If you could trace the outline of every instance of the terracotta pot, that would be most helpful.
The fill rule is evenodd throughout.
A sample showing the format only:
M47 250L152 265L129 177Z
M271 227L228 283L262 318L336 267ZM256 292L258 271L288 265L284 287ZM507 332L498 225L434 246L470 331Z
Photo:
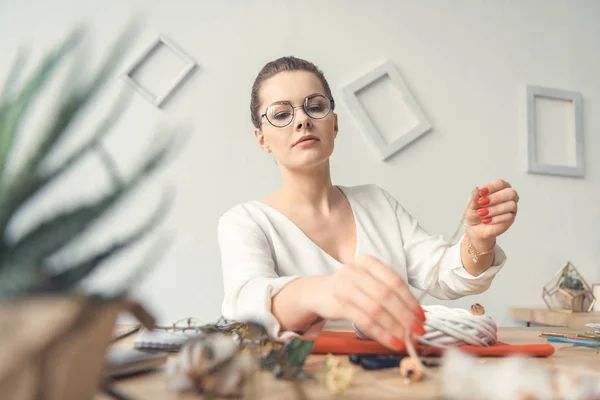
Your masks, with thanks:
M104 371L106 351L112 339L112 334L117 316L121 312L140 308L138 304L123 299L113 300L102 300L78 295L66 296L32 296L8 302L0 302L0 399L23 400L43 398L49 400L92 399L98 392ZM142 323L148 324L150 319L146 318Z

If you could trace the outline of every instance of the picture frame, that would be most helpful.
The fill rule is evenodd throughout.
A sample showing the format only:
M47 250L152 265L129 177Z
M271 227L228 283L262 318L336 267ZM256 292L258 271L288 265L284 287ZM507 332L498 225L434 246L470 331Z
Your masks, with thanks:
M385 161L431 130L432 126L428 120L394 64L391 60L387 59L381 63L341 88L341 92L348 108L364 136L374 150L376 155L381 161ZM394 87L399 93L406 107L417 122L410 130L400 132L390 141L386 141L360 102L357 93L385 77L389 78Z
M531 85L527 85L526 90L527 128L527 172L532 174L553 175L558 176L582 178L585 174L584 161L584 141L583 118L583 99L581 93L577 92ZM575 166L569 165L551 164L538 162L537 157L539 144L537 139L536 104L536 98L542 97L571 103L573 108L573 132L575 140L575 155L576 159Z
M164 103L188 77L198 64L184 51L171 40L163 34L160 34L152 40L135 60L130 65L121 76L127 83L153 105L160 108ZM173 79L164 92L155 95L135 79L135 73L143 64L149 60L152 55L161 46L165 46L181 59L184 63L184 67Z

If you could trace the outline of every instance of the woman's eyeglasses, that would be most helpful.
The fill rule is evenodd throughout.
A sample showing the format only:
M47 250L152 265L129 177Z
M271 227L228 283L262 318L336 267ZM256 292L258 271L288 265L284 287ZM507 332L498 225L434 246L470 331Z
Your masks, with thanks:
M302 106L295 107L288 101L282 101L274 103L267 108L264 114L261 115L261 118L266 117L269 123L274 126L280 128L287 126L293 121L295 114L295 109L301 107L308 116L313 119L323 119L334 109L335 101L321 94L313 94L305 98Z

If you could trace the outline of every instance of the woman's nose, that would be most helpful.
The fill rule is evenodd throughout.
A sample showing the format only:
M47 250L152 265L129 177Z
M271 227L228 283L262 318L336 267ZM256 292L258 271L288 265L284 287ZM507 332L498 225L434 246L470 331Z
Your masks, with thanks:
M296 111L295 116L295 128L296 130L300 130L304 128L309 129L311 128L312 124L309 117L306 114L302 108L301 108Z

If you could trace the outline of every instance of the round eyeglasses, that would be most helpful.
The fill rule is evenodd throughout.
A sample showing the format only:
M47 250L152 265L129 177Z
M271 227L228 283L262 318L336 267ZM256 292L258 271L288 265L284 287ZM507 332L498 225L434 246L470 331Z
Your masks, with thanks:
M281 101L271 104L261 116L261 118L266 117L269 123L274 126L280 128L287 126L292 122L295 116L295 109L301 107L304 111L306 115L313 119L324 119L334 108L335 104L333 99L321 94L313 94L305 98L302 106L295 107L288 101Z

